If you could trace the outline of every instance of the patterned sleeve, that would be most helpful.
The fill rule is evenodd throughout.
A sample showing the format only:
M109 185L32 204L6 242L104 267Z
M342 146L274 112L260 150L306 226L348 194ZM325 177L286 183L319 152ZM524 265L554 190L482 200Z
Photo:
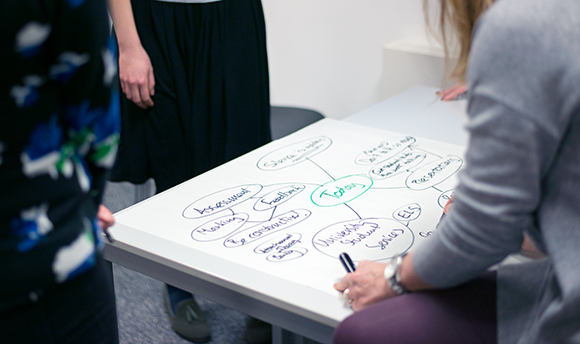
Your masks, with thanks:
M60 175L69 178L75 173L81 189L85 192L90 191L95 203L99 204L107 170L113 165L116 154L120 127L119 100L116 79L116 43L109 34L109 23L105 0L22 0L3 3L0 28L3 30L1 60L12 67L4 70L1 90L8 98L0 98L6 116L0 123L18 123L18 127L11 131L6 127L0 129L0 156L7 146L17 147L21 143L16 137L23 134L28 136L21 158L23 174L29 179L48 175L55 181Z
M101 243L96 217L106 179L115 159L120 126L115 53L116 43L111 40L106 0L12 0L0 2L0 61L3 67L0 82L0 189L0 255L9 257L4 261L5 281L0 287L0 306L19 292L69 280L86 271L94 265Z
M76 166L80 185L85 190L90 190L96 205L100 203L101 195L107 175L107 170L113 166L118 144L120 126L119 121L119 96L115 81L116 73L116 41L108 34L108 20L102 20L107 16L105 0L62 0L64 4L62 8L62 22L57 23L58 31L53 33L56 39L56 54L55 59L49 70L49 78L62 85L60 95L64 110L65 120L69 142L74 143L78 152L85 156L82 160L71 159ZM86 166L80 166L81 162L86 162Z

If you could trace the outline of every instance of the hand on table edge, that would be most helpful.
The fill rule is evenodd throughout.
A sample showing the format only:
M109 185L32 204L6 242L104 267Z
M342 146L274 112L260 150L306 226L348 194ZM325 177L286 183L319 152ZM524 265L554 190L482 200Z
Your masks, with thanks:
M111 211L103 205L101 204L98 209L97 217L99 226L100 226L103 231L107 231L110 226L114 225L115 221L114 217Z
M442 102L443 101L447 101L459 99L461 98L459 96L464 95L467 90L467 85L462 81L457 81L456 83L447 89L437 92L437 96L441 97Z

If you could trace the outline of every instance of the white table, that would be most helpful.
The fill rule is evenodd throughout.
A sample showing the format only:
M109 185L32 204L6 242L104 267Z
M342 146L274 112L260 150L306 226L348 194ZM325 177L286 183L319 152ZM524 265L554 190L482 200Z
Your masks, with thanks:
M345 118L344 121L431 139L467 147L468 135L464 127L467 119L466 112L467 100L449 101L440 101L436 94L437 88L421 86L416 86L366 109Z
M293 283L242 263L238 264L215 255L162 239L144 232L135 227L125 225L123 219L128 214L137 214L147 205L143 202L118 213L120 218L113 230L117 242L106 245L105 258L112 262L134 270L271 323L275 326L273 343L303 342L301 337L289 338L284 330L324 343L330 343L333 331L339 321L352 312L337 293L333 295L299 283ZM350 122L462 145L466 142L466 135L462 128L464 120L464 102L442 103L436 100L434 88L416 87L345 119ZM170 260L159 252L172 252ZM164 193L153 197L163 197Z

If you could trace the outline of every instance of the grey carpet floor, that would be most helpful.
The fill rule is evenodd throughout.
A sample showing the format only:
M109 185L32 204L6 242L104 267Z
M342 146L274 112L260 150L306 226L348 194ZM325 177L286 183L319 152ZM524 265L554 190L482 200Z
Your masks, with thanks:
M114 278L118 317L120 344L161 343L173 344L190 343L183 339L173 332L163 305L162 294L163 283L157 280L118 265L114 265ZM200 297L195 297L208 318L212 333L212 340L208 343L230 343L234 344L245 343L243 339L245 319L245 314Z
M113 263L113 268L119 328L120 344L186 344L190 342L181 338L172 330L163 304L162 293L163 283L157 280ZM209 322L212 333L210 344L241 344L246 343L243 338L246 315L237 311L200 297L196 297ZM108 183L105 192L103 204L115 213L121 210L154 193L154 187L151 182L139 187L125 182L121 183Z

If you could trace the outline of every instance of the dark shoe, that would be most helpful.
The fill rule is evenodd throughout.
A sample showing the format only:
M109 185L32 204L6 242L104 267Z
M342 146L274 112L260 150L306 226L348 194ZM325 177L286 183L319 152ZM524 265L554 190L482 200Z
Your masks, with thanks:
M272 325L258 319L248 316L246 320L246 328L244 338L248 344L270 344L272 341Z
M181 300L172 306L170 296L169 297L168 285L164 285L163 291L163 295L165 307L168 314L172 329L180 336L185 339L195 343L207 343L211 338L210 329L204 314L195 300L192 296Z

